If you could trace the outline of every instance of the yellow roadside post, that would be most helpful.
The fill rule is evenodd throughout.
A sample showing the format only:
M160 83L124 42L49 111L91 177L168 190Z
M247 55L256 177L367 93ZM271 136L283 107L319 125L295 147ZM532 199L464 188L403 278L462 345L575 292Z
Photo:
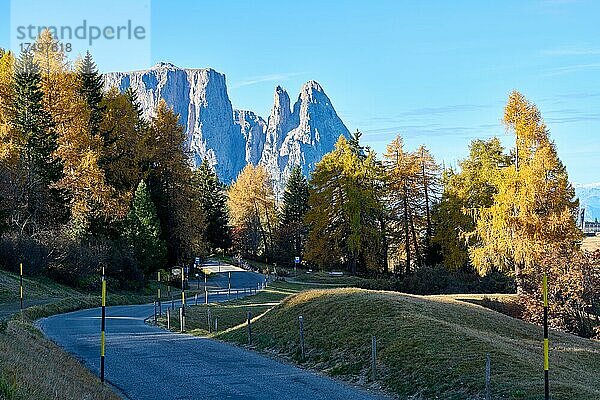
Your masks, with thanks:
M20 263L20 311L21 319L23 322L23 265L24 264Z
M101 381L103 384L105 380L104 376L105 360L105 320L106 316L105 312L106 300L106 281L104 271L104 267L102 267L102 276L101 281L102 287L101 291L102 295L101 318L101 356L100 375Z
M161 275L160 271L158 271L157 282L158 280L157 296L159 312L159 317L163 316L162 315L161 296Z
M544 371L545 393L545 400L550 400L549 391L549 349L548 326L548 298L547 277L545 272L543 278L543 314L544 336Z

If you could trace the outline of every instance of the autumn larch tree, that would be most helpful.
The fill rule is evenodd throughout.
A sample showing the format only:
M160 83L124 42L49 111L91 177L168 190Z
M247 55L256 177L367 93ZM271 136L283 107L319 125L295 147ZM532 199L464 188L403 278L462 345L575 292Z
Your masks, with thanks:
M256 257L260 256L267 260L272 253L273 247L273 235L276 224L276 217L275 203L272 183L266 170L263 166L255 166L248 164L240 173L228 190L228 206L230 211L231 221L234 228L234 246L237 250L245 253L250 256Z
M422 169L418 159L414 154L405 151L402 138L398 136L387 146L387 150L384 156L385 180L385 200L388 229L389 244L392 248L390 257L397 262L403 255L405 260L404 272L408 274L414 271L413 260L416 260L416 265L421 263L420 249L414 231L415 208L418 201L419 184Z
M315 168L310 181L309 200L309 209L306 215L309 231L305 252L305 258L323 268L331 268L346 267L351 274L382 270L385 263L382 218L383 212L379 196L381 175L381 169L373 151L360 145L360 133L356 132L350 139L340 136L333 151L325 155Z
M502 169L495 182L496 192L493 196L493 205L481 210L476 227L476 232L480 240L478 245L470 249L471 260L481 273L487 273L492 267L513 273L516 280L518 293L523 293L525 281L529 279L540 279L544 266L542 262L545 255L553 249L565 246L573 248L581 237L581 233L576 224L575 219L578 203L574 197L574 190L568 179L566 169L558 157L554 143L550 139L548 130L537 107L525 99L523 95L514 91L509 97L504 114L504 122L515 135L516 148L514 164Z
M192 173L187 155L184 148L185 140L183 125L179 124L178 117L167 105L165 101L161 100L150 123L150 136L153 140L147 143L149 147L150 168L148 172L148 187L153 201L156 206L161 225L162 234L167 243L167 259L170 264L174 265L191 262L194 257L205 254L207 249L204 233L205 225L205 216L200 204L197 193L192 183Z

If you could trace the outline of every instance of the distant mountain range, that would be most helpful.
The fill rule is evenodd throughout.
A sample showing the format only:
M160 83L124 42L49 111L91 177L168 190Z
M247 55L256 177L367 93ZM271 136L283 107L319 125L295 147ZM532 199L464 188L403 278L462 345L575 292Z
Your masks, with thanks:
M600 183L595 183L591 184L574 184L576 195L580 201L580 207L585 210L585 221L591 221L600 220Z
M281 189L294 165L300 165L305 176L309 174L324 154L331 151L340 134L349 137L349 131L337 114L330 100L318 82L310 81L304 84L293 107L288 94L280 85L275 88L273 107L267 121L252 111L233 109L227 91L225 75L210 69L196 69L180 68L168 63L160 63L147 70L109 73L105 74L105 88L117 87L121 91L131 88L135 90L146 117L151 116L161 98L179 115L187 136L186 145L191 152L193 165L198 166L206 157L215 168L220 178L226 183L231 183L247 163L265 165L277 188Z

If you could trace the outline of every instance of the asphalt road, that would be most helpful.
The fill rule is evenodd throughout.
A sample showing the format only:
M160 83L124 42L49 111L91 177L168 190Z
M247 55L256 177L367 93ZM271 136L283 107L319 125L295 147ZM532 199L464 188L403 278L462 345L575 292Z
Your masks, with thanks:
M145 400L156 399L284 399L346 400L351 399L364 400L382 398L322 376L225 343L203 338L173 333L144 323L145 319L153 314L153 305L107 307L106 348L106 380L118 389L125 398ZM37 324L48 338L79 359L95 373L99 373L100 309L96 308L57 315L39 320ZM254 287L265 279L263 275L250 272L232 272L232 288ZM228 274L222 274L209 283L213 286L227 287ZM227 300L227 294L211 296L210 302Z

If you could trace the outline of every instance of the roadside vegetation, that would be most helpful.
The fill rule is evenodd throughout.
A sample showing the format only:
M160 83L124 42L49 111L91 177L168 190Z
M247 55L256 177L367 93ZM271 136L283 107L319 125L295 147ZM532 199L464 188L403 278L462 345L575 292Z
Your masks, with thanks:
M380 155L363 142L361 131L342 136L312 169L297 164L274 184L273 173L261 165L246 165L231 182L222 182L207 158L190 169L187 139L178 115L162 99L153 110L144 109L133 90L107 89L90 53L73 63L49 30L44 30L30 52L18 54L0 50L0 267L14 272L22 262L29 275L45 276L80 290L96 289L101 268L123 290L141 289L161 271L195 264L195 260L213 254L248 260L255 267L288 275L298 256L305 267L321 271L339 271L369 279L355 286L420 294L518 292L524 319L539 323L542 276L549 277L550 326L586 337L600 336L600 254L581 250L582 233L576 222L580 211L573 187L539 108L518 91L508 94L505 108L498 111L507 130L515 139L510 149L497 138L472 140L466 157L454 167L444 168L424 144L411 149L398 134ZM275 186L286 188L276 197Z
M38 399L42 400L69 399L95 399L110 400L120 398L109 387L101 385L100 380L78 361L48 340L43 335L33 324L37 319L55 314L73 311L79 309L101 306L100 296L58 284L46 278L24 278L25 293L24 310L22 317L19 311L19 276L12 273L0 270L0 354L0 400L21 400ZM148 294L124 291L116 292L108 293L108 304L122 304L145 303L152 301L153 297Z
M110 388L101 384L98 377L94 375L78 361L47 339L29 322L22 323L17 320L12 320L3 327L3 331L0 335L0 399L7 400L25 400L36 399L45 400L68 399L86 399L111 400L121 399Z
M234 261L244 259L261 271L290 277L297 256L301 266L321 273L295 275L296 283L279 283L253 297L219 305L189 308L188 325L201 334L208 333L208 308L219 321L218 338L243 343L246 310L256 316L256 346L298 360L297 316L306 317L308 358L300 362L328 373L365 381L369 335L380 337L381 385L402 396L466 398L480 394L483 354L492 353L497 398L537 398L539 328L480 308L484 306L540 324L543 307L541 281L548 277L549 326L587 338L600 338L600 252L590 240L583 241L577 222L580 208L566 170L539 109L516 90L508 96L502 120L514 139L514 148L505 148L498 138L472 140L467 157L454 168L442 168L425 145L409 150L399 134L380 155L363 143L360 131L339 138L331 150L316 163L309 177L299 164L285 177L283 197L275 196L272 172L261 165L246 165L232 182L221 182L208 159L192 171L186 148L188 142L178 116L162 99L154 110L144 110L134 91L105 90L102 76L89 53L73 64L49 30L42 31L32 51L16 55L0 48L0 268L15 272L23 262L27 287L27 307L22 322L13 319L0 325L3 348L0 387L5 396L31 398L62 397L43 381L35 393L33 383L24 383L21 371L34 358L17 352L37 349L19 341L24 338L46 347L30 322L50 314L99 305L99 271L106 270L112 304L152 300L159 270L164 283L180 284L172 268L196 265L196 258L216 254ZM556 333L554 392L563 398L598 398L597 343ZM13 314L18 301L15 275L0 273L0 299L6 315ZM474 293L466 305L451 297L415 297L397 292L425 295ZM351 288L305 292L314 282L381 291L377 292ZM49 357L43 368L61 370L60 357ZM325 271L343 271L345 276L331 280ZM493 293L516 293L518 297L493 297ZM65 374L64 385L76 386Z

